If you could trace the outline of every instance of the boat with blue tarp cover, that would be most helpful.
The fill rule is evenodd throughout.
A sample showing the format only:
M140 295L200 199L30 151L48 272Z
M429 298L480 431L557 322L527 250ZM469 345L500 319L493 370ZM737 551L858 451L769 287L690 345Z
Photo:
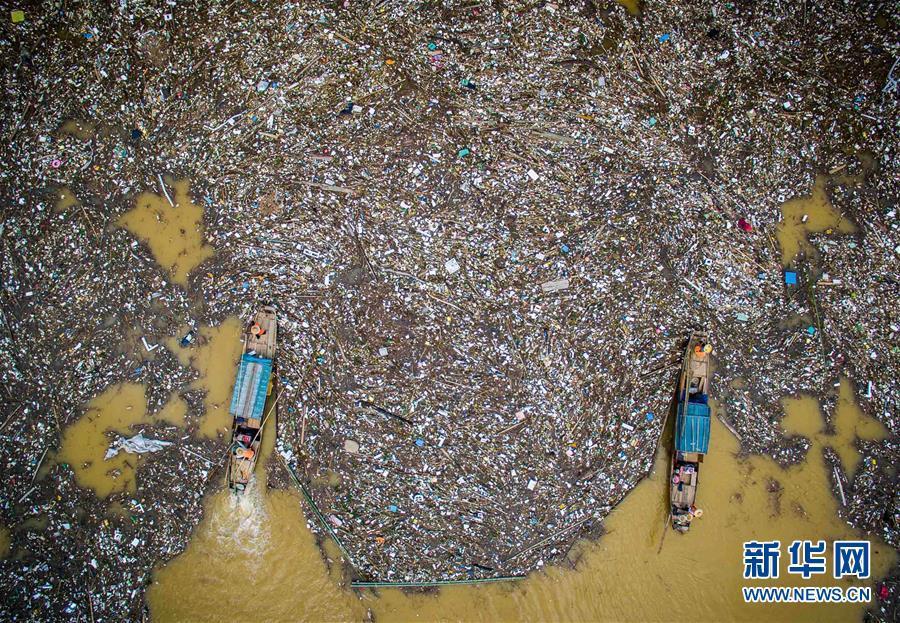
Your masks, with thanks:
M276 312L273 307L267 306L257 312L244 331L244 346L235 381L229 412L233 418L232 437L226 478L230 489L242 492L249 481L258 460L263 429L274 407L266 411L266 401L271 392L274 381L274 363L277 339L277 323Z
M709 449L710 435L709 381L710 375L709 357L713 349L705 332L695 331L690 337L685 354L684 362L678 385L675 430L670 483L671 520L675 529L680 532L687 532L694 518L702 516L702 510L696 507L696 499L700 467Z

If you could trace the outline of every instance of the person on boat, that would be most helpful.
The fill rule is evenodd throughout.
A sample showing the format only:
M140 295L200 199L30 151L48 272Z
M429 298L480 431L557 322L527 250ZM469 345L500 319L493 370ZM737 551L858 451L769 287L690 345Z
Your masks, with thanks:
M250 329L251 334L255 336L257 339L261 339L266 333L265 329L262 328L258 323L254 322Z
M255 456L255 451L251 448L244 447L242 444L238 444L234 452L235 456L240 458L251 459Z

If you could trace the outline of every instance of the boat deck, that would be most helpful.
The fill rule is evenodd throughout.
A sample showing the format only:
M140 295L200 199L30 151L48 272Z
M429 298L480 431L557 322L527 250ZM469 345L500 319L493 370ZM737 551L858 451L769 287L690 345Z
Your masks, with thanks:
M699 477L699 468L708 449L710 409L708 405L709 395L710 353L712 349L708 342L706 333L695 330L688 341L677 393L675 435L669 484L672 522L675 529L685 533L689 529L692 519L701 513L700 509L695 509Z
M269 359L274 359L276 350L277 330L276 314L272 308L266 307L256 313L253 323L246 333L246 339L244 351L245 354L255 353L256 356ZM257 333L251 332L255 324L261 330Z
M708 394L709 364L709 357L698 358L692 355L690 359L689 370L689 374L688 378L698 380L701 385L697 388L699 393L704 394Z
M680 482L677 485L673 484L671 500L673 505L684 508L688 508L695 502L698 479L698 471L687 472L682 469L677 470Z
M233 457L232 462L232 481L240 483L246 483L249 481L255 466L256 462L255 460L250 460Z
M230 412L233 418L231 455L227 478L229 486L234 489L242 490L250 480L259 457L262 431L267 416L274 408L274 403L269 407L269 399L275 379L273 369L277 339L276 309L267 306L257 311L245 329L243 354L234 387Z

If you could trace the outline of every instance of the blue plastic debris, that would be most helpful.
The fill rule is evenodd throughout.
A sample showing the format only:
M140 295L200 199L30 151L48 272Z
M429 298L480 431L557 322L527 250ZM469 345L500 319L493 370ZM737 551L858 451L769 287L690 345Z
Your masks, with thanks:
M814 336L816 332L816 328L813 326L809 326L807 329L807 333L812 336L813 334Z
M570 251L569 245L563 244L560 246L560 250L563 255L568 254Z
M418 438L415 440L415 444L419 447L423 447L425 444L424 440L420 438Z
M186 333L180 341L180 346L184 348L190 345L195 339L196 331L192 329Z
M654 413L650 412L649 411L646 415L646 421L648 422L652 422L654 419Z
M671 36L667 33L664 34L660 35L658 38L659 42L663 43L669 40Z
M392 504L388 506L388 510L391 512L396 512L399 510L397 506Z
M797 273L793 271L785 271L784 277L786 285L797 285Z

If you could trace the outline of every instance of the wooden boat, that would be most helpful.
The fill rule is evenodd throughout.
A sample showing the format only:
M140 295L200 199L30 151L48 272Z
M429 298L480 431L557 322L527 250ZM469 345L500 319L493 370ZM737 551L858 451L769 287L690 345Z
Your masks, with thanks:
M680 532L687 532L694 518L702 515L702 510L695 507L700 467L708 450L710 434L709 383L709 359L712 348L705 332L694 331L689 339L678 387L674 444L670 477L670 510L673 527Z
M265 410L267 396L271 393L274 377L273 371L277 339L277 324L276 311L273 307L267 306L257 311L245 330L243 351L236 378L229 412L233 416L232 435L226 478L230 489L243 492L250 479L259 457L262 433L271 411Z

